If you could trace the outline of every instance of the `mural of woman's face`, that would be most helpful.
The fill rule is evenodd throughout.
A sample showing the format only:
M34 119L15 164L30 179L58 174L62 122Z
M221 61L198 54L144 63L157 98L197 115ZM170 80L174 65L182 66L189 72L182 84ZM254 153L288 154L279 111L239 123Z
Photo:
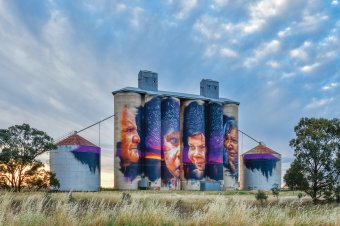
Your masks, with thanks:
M163 141L164 159L167 167L170 173L175 177L179 177L180 173L180 153L179 136L179 132L172 132L174 133L169 133L164 136Z
M140 144L140 138L137 132L137 129L135 117L127 107L124 107L122 111L121 126L121 135L122 151L122 155L121 157L124 165L128 165L132 163L138 162L139 158L138 147L139 142Z
M188 144L189 146L188 157L192 163L196 166L196 168L202 171L205 169L205 160L206 150L205 141L205 137L203 133L199 133L201 134L196 134L188 137Z
M237 170L238 152L238 132L237 128L233 128L229 130L225 137L224 142L224 146L226 150L228 153L228 158L229 166L231 171L234 172Z

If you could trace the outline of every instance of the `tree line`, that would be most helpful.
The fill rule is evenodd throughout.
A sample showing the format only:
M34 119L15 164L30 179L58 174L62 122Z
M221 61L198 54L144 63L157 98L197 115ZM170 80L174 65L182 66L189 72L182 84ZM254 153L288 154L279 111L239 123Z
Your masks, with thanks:
M290 141L289 145L293 148L295 158L287 172L284 176L284 181L291 190L299 190L304 192L311 197L314 203L318 203L322 199L328 201L335 201L340 202L340 120L336 118L335 119L315 118L302 118L294 129L296 137ZM57 148L52 138L42 131L31 127L27 124L13 126L6 129L0 129L0 188L5 188L20 191L25 188L31 190L52 189L58 189L60 185L55 175L45 169L45 164L36 159L39 155Z

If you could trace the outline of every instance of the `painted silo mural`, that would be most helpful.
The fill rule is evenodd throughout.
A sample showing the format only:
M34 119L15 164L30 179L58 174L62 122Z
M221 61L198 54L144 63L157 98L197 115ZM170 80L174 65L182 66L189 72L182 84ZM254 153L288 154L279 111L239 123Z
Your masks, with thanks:
M241 175L241 189L271 189L274 184L278 184L279 187L281 187L281 155L262 144L261 144L242 155L241 156L241 168L242 166Z
M195 190L200 190L201 182L223 185L224 189L238 187L238 102L231 103L221 100L190 96L186 97L171 95L157 91L147 92L142 89L133 89L127 88L113 93L115 98L115 128L114 132L115 146L115 189L126 189L151 188Z
M162 99L161 106L161 127L162 149L161 154L162 160L161 165L161 169L162 187L167 187L170 189L179 189L180 175L180 103L179 99L171 97L166 97Z
M207 163L206 167L207 177L209 180L222 181L223 179L223 141L224 136L223 129L223 109L221 104L217 103L208 103L206 106L206 127L207 149Z
M239 150L238 145L238 105L234 104L225 104L223 107L223 120L224 142L223 160L224 172L224 177L223 175L224 183L224 188L227 189L237 188L238 176L238 154Z
M186 181L183 189L194 190L199 190L200 186L200 182L199 181L204 179L205 175L206 161L206 154L207 150L206 146L205 129L205 117L204 102L199 100L195 101L184 101L183 126L183 162L184 178Z
M157 96L145 96L144 115L144 130L145 140L144 163L144 167L146 179L147 177L151 183L151 187L160 187L161 183L161 144L162 146L161 139L161 97Z
M51 171L56 174L57 179L59 180L60 186L59 191L99 191L100 187L100 148L76 134L74 134L57 143L57 150L51 151L50 155Z
M142 171L141 162L141 158L142 154L141 149L141 122L142 118L141 95L136 93L120 93L115 96L115 128L114 132L115 144L115 157L114 168L115 166L114 185L116 189L138 189L138 181L140 180Z

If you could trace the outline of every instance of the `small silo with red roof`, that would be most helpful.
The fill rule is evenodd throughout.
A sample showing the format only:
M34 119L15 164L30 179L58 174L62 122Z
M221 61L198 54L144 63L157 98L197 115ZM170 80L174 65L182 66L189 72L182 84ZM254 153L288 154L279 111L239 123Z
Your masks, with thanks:
M261 189L268 190L272 188L276 183L281 188L281 154L280 154L265 146L264 144L260 143L260 144L247 152L241 155L240 162L240 189L245 190Z
M51 172L55 173L60 185L59 191L100 191L100 155L101 149L89 141L75 133L74 134L58 142L56 150L51 151L50 156L50 160Z

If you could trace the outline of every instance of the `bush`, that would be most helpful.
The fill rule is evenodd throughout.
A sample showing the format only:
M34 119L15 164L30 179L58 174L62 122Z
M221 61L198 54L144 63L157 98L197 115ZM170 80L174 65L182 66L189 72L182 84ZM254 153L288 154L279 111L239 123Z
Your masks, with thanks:
M277 198L278 199L280 191L280 190L279 186L276 182L271 189L273 196Z
M256 200L260 201L261 205L263 205L265 201L266 201L268 197L266 193L262 190L258 190L256 194L255 195Z

